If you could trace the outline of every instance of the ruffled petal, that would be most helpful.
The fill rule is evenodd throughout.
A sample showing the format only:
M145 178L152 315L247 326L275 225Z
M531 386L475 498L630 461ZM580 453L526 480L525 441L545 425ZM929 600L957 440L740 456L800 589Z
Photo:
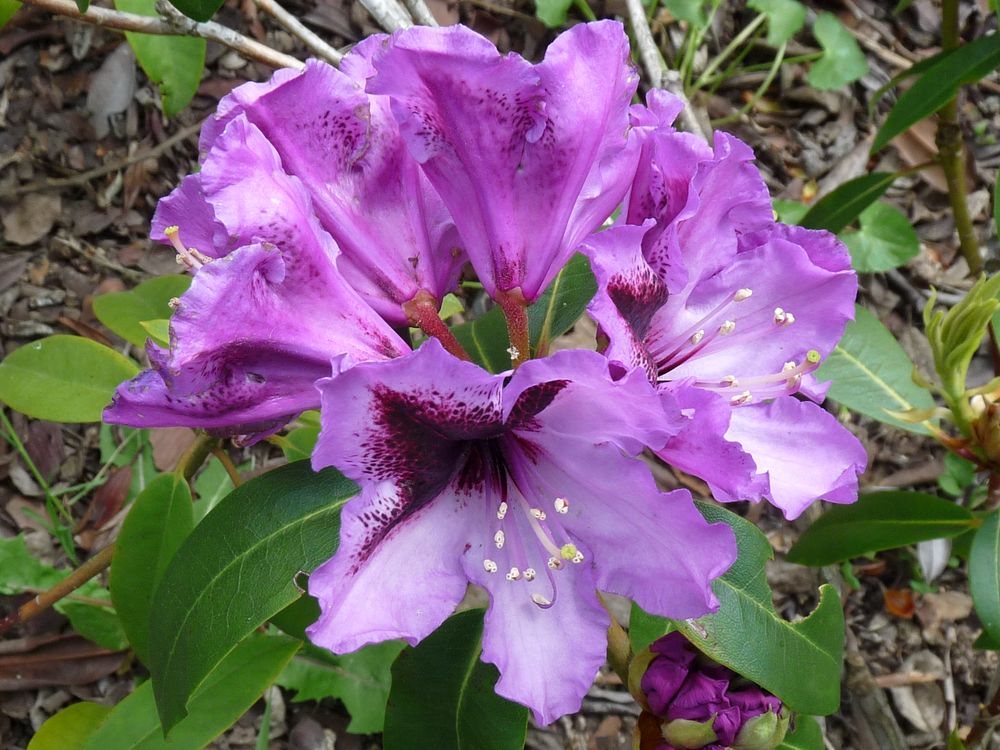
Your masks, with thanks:
M815 404L790 397L781 397L768 404L742 407L734 410L726 438L739 443L753 458L759 471L767 474L769 499L790 520L796 518L815 500L822 499L832 503L852 503L858 498L858 476L867 466L867 455L861 443L830 414Z
M627 41L619 23L582 24L561 35L549 48L544 62L535 67L515 55L501 56L490 42L463 26L440 29L415 28L396 33L388 50L373 61L378 74L367 83L370 93L389 95L404 138L451 211L479 277L490 294L519 287L529 301L535 299L567 261L579 240L599 226L621 199L634 169L634 154L627 152L627 107L638 80L627 62Z
M167 245L172 243L163 230L175 225L181 228L181 238L187 247L193 247L209 257L221 257L238 246L230 241L223 226L216 220L214 211L206 199L202 189L200 172L185 176L181 182L169 195L158 202L151 226L150 238Z
M680 410L686 417L686 425L661 448L654 450L656 454L670 465L702 479L708 483L714 498L722 502L758 500L766 494L767 485L766 478L758 474L754 460L739 443L727 436L734 408L721 395L682 383L670 384L661 392L669 410Z
M351 478L362 481L396 481L414 496L414 502L426 502L449 482L468 452L467 440L497 436L502 430L501 397L503 378L449 355L434 338L409 355L385 363L362 363L317 384L322 396L322 428L312 461L316 469L332 465Z
M336 554L309 576L309 593L320 601L321 617L306 631L313 642L336 653L348 653L366 644L399 638L413 645L431 633L449 616L464 595L468 583L461 564L461 552L470 536L470 526L475 517L449 493L443 491L434 501L414 509L396 482L364 483L361 495L347 503L341 514L340 541Z

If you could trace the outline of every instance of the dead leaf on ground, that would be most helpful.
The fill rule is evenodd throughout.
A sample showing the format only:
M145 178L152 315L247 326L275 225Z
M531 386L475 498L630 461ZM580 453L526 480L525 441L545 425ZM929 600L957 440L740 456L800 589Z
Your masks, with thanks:
M24 197L17 206L3 216L4 237L6 241L18 245L30 245L42 239L50 232L61 212L61 200L58 195L43 193L33 193Z
M926 630L937 630L942 623L961 621L971 614L973 606L972 598L967 593L956 591L942 591L937 593L929 593L922 595L916 609L917 618Z
M918 730L924 732L937 732L943 723L945 716L945 701L941 686L935 682L928 682L899 687L889 688L893 701L900 713ZM912 655L903 662L900 671L916 673L944 675L944 665L940 658L930 650L923 650Z
M153 459L155 467L161 471L172 470L186 450L196 441L196 434L189 428L183 427L158 429L151 431L149 440L153 450Z
M884 598L886 609L890 614L906 619L910 619L914 616L915 610L915 602L911 591L906 589L901 590L893 589L887 589L884 593Z
M81 685L91 683L114 672L121 665L127 654L123 651L115 652L102 648L79 636L70 634L51 641L44 640L40 645L26 643L22 653L8 653L0 655L0 691L9 691L68 685Z
M128 494L132 479L132 470L130 466L125 466L112 471L107 482L97 489L89 506L83 518L78 526L78 532L85 528L101 529L120 511Z
M111 54L107 56L98 71L91 77L86 103L87 109L91 114L91 123L98 139L102 139L110 133L109 117L124 112L132 101L136 85L135 57L129 45L123 42Z

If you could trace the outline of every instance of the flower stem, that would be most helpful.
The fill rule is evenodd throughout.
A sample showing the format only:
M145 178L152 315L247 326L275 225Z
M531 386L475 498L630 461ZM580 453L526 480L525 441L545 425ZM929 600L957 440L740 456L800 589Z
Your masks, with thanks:
M516 368L531 357L529 327L527 312L528 305L519 286L513 289L505 291L497 291L495 298L502 310L506 319L511 347L510 351L512 367Z
M458 358L465 361L471 361L471 358L450 329L439 316L439 304L436 298L426 290L421 290L410 300L401 306L411 325L417 327L427 335L436 338L449 353Z
M232 482L234 487L240 487L243 481L239 474L238 470L228 453L220 445L216 445L211 448L211 452L220 462L229 476Z
M946 178L949 199L959 237L960 250L968 265L970 275L977 276L982 270L982 260L967 204L964 145L959 120L958 99L957 95L939 110L939 121L935 140L938 150L938 157ZM957 48L959 44L959 29L958 0L942 0L942 50L947 51Z

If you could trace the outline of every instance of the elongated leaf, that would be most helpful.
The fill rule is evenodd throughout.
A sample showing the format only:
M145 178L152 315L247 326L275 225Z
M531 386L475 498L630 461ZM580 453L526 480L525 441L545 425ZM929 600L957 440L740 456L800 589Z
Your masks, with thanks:
M153 278L143 282L130 291L104 294L94 297L93 306L94 313L99 320L112 331L136 346L144 346L148 334L140 322L169 318L172 312L169 304L170 298L179 297L190 287L191 276L170 275Z
M109 348L83 337L63 335L54 335L22 346L0 362L0 399L14 409L35 418L58 422L100 422L103 408L108 404L117 385L136 374L139 370L133 362Z
M567 13L574 0L536 0L536 17L544 23L548 28L561 28L566 22L566 17Z
M995 34L982 37L939 58L935 64L927 68L919 79L899 97L876 136L872 146L873 153L881 149L897 136L919 121L934 113L955 96L961 85L976 82L1000 66L1000 35Z
M841 234L841 238L850 251L853 266L856 271L866 273L884 271L901 266L920 252L919 239L908 218L897 208L889 204L875 202L859 214L860 231Z
M110 586L112 597L130 642L139 658L145 663L149 663L149 619L154 591L174 554L194 526L191 495L186 481L174 474L164 474L155 478L136 499L123 525L117 541L111 572Z
M671 626L680 631L705 654L777 695L791 710L813 715L825 715L835 712L839 704L844 628L844 620L838 596L830 585L820 586L820 603L808 617L793 623L786 621L775 611L764 571L766 562L774 556L766 537L752 524L721 507L698 503L699 509L709 522L723 522L733 527L738 547L738 559L727 573L713 583L713 590L721 603L718 611L695 620L671 621L644 613L633 604L633 626L639 616L644 640L654 633L651 619L660 620L660 635Z
M821 729L817 721L812 716L797 715L795 719L795 729L787 734L782 743L778 746L777 750L824 750L824 746Z
M874 172L843 183L816 203L799 222L801 226L813 229L824 229L836 233L840 232L859 216L862 211L877 200L888 188L897 177L896 173Z
M533 352L546 351L553 340L567 331L577 321L596 292L596 280L584 255L576 254L560 272L549 286L528 310L530 339ZM501 372L510 368L509 339L503 314L499 308L494 308L476 320L453 327L452 331L475 362L491 372Z
M812 65L807 77L809 83L816 88L827 90L838 89L847 84L859 79L868 72L867 59L849 30L831 13L821 13L814 23L813 32L823 51L823 56Z
M887 411L907 411L913 409L930 409L936 404L929 391L912 381L913 364L892 335L873 314L858 305L855 320L849 324L841 341L817 372L819 380L833 380L828 397L849 408L885 423L919 434L931 434L924 424L904 421L890 415Z
M1000 511L993 511L985 520L973 539L969 561L969 584L976 611L988 637L988 643L1000 643Z
M296 640L281 636L269 636L254 634L238 645L206 680L204 686L191 699L189 712L185 719L175 726L166 740L157 715L152 683L146 681L116 706L84 746L83 750L200 750L233 724L260 696L294 655L300 644Z
M92 702L79 702L69 706L50 717L38 730L27 746L27 750L82 750L88 738L94 734L111 711L110 707Z
M153 597L150 638L150 664L157 704L165 728L169 731L186 715L186 702L200 683L238 642L300 596L293 577L301 570L309 571L332 556L337 547L340 508L356 493L358 487L331 468L315 474L304 460L278 468L240 486L220 502L193 531L175 555Z
M21 3L17 0L0 0L0 29L4 26L17 11L21 7Z
M334 655L324 650L306 644L302 653L289 663L277 680L277 684L296 691L292 701L321 700L328 697L339 698L352 718L347 731L357 734L369 734L382 731L385 719L385 711L391 683L391 666L406 644L399 641L387 641L366 646L352 653L341 655Z
M159 85L164 112L168 117L177 114L190 102L197 90L204 67L207 41L203 39L190 36L176 36L156 35L126 32L126 36L143 70L152 82ZM119 10L147 16L157 16L154 0L114 0L115 7ZM186 13L183 2L174 3L181 11ZM215 6L209 15L199 20L206 20L219 6Z
M497 696L493 689L499 675L495 666L480 661L483 610L472 610L455 615L415 648L404 651L393 665L391 689L383 739L386 750L522 750L526 733L527 709Z
M950 501L923 493L899 491L887 491L862 496L856 504L830 509L803 534L787 555L788 562L817 566L827 565L871 552L901 547L922 541L956 536L974 526L973 516L968 510Z

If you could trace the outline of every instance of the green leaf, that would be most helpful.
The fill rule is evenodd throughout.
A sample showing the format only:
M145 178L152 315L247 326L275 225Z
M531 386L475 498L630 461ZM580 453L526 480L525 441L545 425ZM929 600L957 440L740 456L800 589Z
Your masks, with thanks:
M883 195L897 177L897 173L874 172L843 183L812 206L799 223L804 227L814 229L824 229L836 233L840 232L858 217L861 212Z
M96 599L108 601L108 606L98 606L68 598L57 603L54 608L69 619L75 631L80 635L108 650L119 651L128 648L128 640L120 619L111 605L110 595L106 589L94 584L86 589L81 588L77 593L81 596L92 596Z
M973 539L969 560L969 586L977 614L991 643L1000 643L1000 511L993 511L985 520Z
M871 149L873 153L881 149L898 135L938 110L955 96L960 86L978 81L1000 66L1000 35L994 34L978 39L939 57L934 64L928 67L917 81L899 97L876 136Z
M170 299L179 297L186 292L190 285L192 277L183 275L167 275L153 278L143 282L130 291L98 295L93 301L93 310L95 315L107 328L134 345L141 347L145 344L147 333L140 322L170 318L172 311L169 305Z
M708 23L708 0L663 0L662 5L677 19L688 23L697 29L704 29Z
M301 644L287 637L254 634L238 645L206 680L204 685L191 699L188 715L170 731L168 741L157 716L154 692L155 683L146 682L137 688L114 708L97 731L84 746L82 750L200 750L229 727L251 707L294 655Z
M856 504L831 508L807 529L788 553L787 560L794 563L816 566L826 565L873 552L901 547L927 540L953 537L969 529L975 523L971 512L953 502L929 494L901 491L887 491L862 496Z
M451 617L434 633L414 648L405 650L397 659L392 669L392 682L383 738L385 750L521 750L526 736L527 708L495 695L494 687L499 675L495 666L480 661L483 620L483 610L470 610Z
M994 230L997 235L1000 235L1000 172L999 170L994 184L993 197L993 210Z
M190 18L196 21L202 22L210 20L223 4L224 0L178 0L178 2L173 3L177 9Z
M947 750L966 750L966 745L960 737L956 729L949 734L947 745Z
M17 0L0 0L0 29L2 29L10 19L17 11L21 7L21 3Z
M996 650L1000 651L1000 639L994 640L987 631L983 631L973 644L973 648L979 650Z
M288 461L295 461L309 459L318 439L320 428L311 426L302 426L289 431L286 435L277 437L277 441Z
M167 319L153 319L155 320L141 321L140 325L143 329L154 342L163 346L169 346L169 329L170 321Z
M772 201L774 210L777 215L777 219L782 222L788 224L799 224L804 216L808 213L811 207L799 201L776 199Z
M892 335L875 316L864 308L856 306L856 319L849 324L841 341L815 374L821 380L833 380L828 397L851 409L880 421L915 433L927 435L931 432L924 424L904 421L888 414L887 410L900 412L915 409L929 409L936 405L929 391L913 382L912 377L914 365Z
M196 525L227 495L235 488L228 473L220 461L212 456L194 480L194 489L199 499L193 505L193 517Z
M185 716L187 700L208 674L239 641L300 596L293 579L300 570L308 571L333 556L337 546L340 511L345 502L356 494L358 487L331 468L315 474L307 462L295 462L264 474L238 487L201 521L174 556L154 594L150 636L150 665L159 712L168 731Z
M844 628L844 618L837 592L829 585L820 586L820 605L807 617L792 623L781 618L774 608L765 573L765 563L773 557L773 551L765 536L750 522L717 506L697 502L701 514L710 522L723 522L731 526L736 536L738 555L736 563L711 586L720 602L719 610L696 620L672 621L661 619L661 634L665 633L671 623L705 654L775 694L793 711L814 715L827 715L837 710L839 704ZM647 638L650 629L648 623L643 626ZM639 607L633 605L633 616Z
M27 750L82 750L89 737L93 735L111 711L110 707L91 702L79 702L71 705L56 713L43 723L27 746Z
M553 340L567 331L577 321L596 292L596 281L586 256L577 253L567 264L543 293L528 310L530 340L533 352L546 351ZM509 340L505 321L501 310L495 307L477 320L451 328L459 341L475 362L494 373L510 369Z
M824 750L824 746L821 728L818 723L813 717L804 715L797 715L794 720L795 724L795 729L787 734L783 741L775 750Z
M153 35L126 31L125 35L147 77L160 88L164 113L170 118L180 112L191 101L197 90L205 64L206 40L189 36ZM157 16L154 0L114 0L117 10L148 16ZM191 0L179 1L173 5L187 15ZM220 2L203 18L195 20L206 21L222 3Z
M34 418L57 422L96 422L101 420L103 408L108 405L117 386L137 373L138 369L133 362L107 347L82 337L66 335L56 335L26 344L9 355L0 364L0 399L14 409Z
M194 527L191 495L186 480L174 474L162 474L151 481L134 502L126 518L118 537L110 575L111 594L123 626L138 658L145 663L149 663L149 647L150 613L154 591L174 554Z
M327 697L339 698L352 718L347 731L356 734L370 734L382 731L385 719L385 710L392 679L390 671L393 663L405 646L401 641L389 641L366 646L352 653L339 656L307 645L303 653L290 662L277 680L277 684L296 691L292 701L322 700Z
M779 47L788 41L803 27L806 17L806 8L797 0L748 0L749 7L766 16L768 27L767 43L773 47Z
M968 486L974 481L977 471L975 464L953 453L949 452L944 455L944 471L938 478L938 486L945 492L955 497L960 497Z
M897 208L889 204L876 202L872 204L859 215L860 231L842 234L841 238L850 251L853 265L856 271L864 273L884 271L901 266L919 253L920 245L919 239L908 218Z
M540 20L549 28L559 28L565 25L567 13L570 7L573 3L573 0L536 0L536 16Z
M813 27L813 33L822 48L823 55L812 65L807 77L809 84L816 88L826 90L838 89L864 76L868 71L867 59L850 32L832 13L824 12L817 17Z

